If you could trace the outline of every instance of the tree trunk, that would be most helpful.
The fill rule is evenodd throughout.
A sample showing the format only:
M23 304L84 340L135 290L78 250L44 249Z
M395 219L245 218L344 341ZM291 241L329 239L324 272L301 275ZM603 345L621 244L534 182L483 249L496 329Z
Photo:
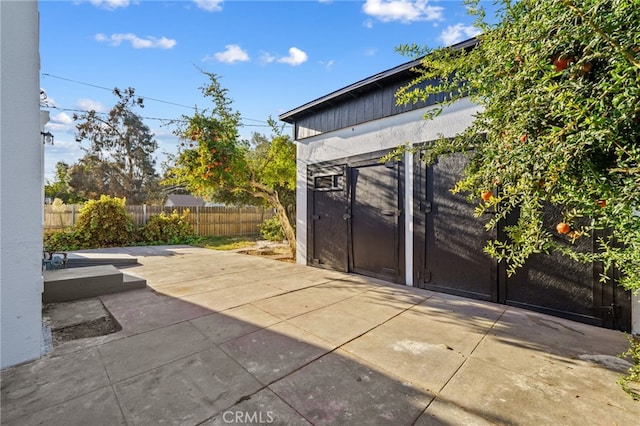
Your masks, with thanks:
M296 236L295 231L289 220L286 209L285 208L280 201L277 191L257 182L254 181L249 184L256 191L252 192L254 196L266 199L276 211L276 214L279 219L294 259L296 258Z
M296 236L295 231L290 222L285 208L281 203L278 196L277 192L274 193L272 204L276 210L276 214L280 221L282 225L285 236L288 242L294 259L296 258Z

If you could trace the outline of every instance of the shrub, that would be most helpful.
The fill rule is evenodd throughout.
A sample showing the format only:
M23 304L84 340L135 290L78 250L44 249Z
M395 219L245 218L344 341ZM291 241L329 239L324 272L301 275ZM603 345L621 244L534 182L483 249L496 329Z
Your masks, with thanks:
M125 246L136 242L137 238L136 227L131 218L127 213L125 207L126 199L102 195L99 200L91 200L86 203L81 210L78 220L74 226L74 233L77 235L78 241L83 248Z
M640 400L640 338L634 339L633 337L629 337L630 347L626 352L621 355L621 357L631 357L632 365L628 371L628 375L620 379L618 382L622 387L633 399Z
M163 212L159 215L151 217L147 223L142 227L142 235L146 243L166 243L170 244L189 243L195 238L195 234L190 223L187 219L188 211L181 215L174 211L168 216Z
M283 241L285 238L284 231L281 223L277 216L273 217L265 220L260 226L260 233L266 240L273 241Z
M68 251L80 249L81 245L79 242L77 234L70 228L64 231L57 231L44 235L44 249L48 251Z

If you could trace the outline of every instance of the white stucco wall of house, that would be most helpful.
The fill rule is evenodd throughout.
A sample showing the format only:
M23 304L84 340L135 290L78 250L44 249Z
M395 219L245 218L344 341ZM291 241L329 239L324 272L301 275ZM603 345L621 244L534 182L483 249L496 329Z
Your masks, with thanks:
M42 162L41 121L39 105L39 26L38 5L37 1L0 1L0 238L0 367L6 367L37 358L41 355L42 326L41 313L42 269Z
M479 111L479 107L467 100L461 100L447 109L434 120L423 120L426 109L417 110L326 133L297 142L297 219L297 263L307 265L307 165L393 148L406 144L413 144L435 140L441 135L449 137L462 131L471 124L474 114ZM406 252L411 253L413 249L411 238L406 238ZM407 173L406 188L411 187L412 173ZM407 284L411 284L411 273L407 272ZM412 223L405 223L405 230L412 229ZM408 263L406 271L413 271L412 265ZM405 214L406 221L410 222L411 214ZM412 262L411 256L406 256L408 262Z

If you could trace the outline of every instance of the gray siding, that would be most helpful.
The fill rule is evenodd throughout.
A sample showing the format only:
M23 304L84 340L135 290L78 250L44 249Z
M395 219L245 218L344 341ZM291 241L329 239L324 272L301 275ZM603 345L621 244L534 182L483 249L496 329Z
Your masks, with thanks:
M446 98L443 94L429 96L426 101L405 105L396 105L395 94L399 88L409 83L409 79L385 87L381 87L361 93L352 93L353 97L339 103L328 106L323 109L311 112L303 117L297 118L295 122L295 139L299 140L319 135L328 132L352 126L421 108L441 102Z

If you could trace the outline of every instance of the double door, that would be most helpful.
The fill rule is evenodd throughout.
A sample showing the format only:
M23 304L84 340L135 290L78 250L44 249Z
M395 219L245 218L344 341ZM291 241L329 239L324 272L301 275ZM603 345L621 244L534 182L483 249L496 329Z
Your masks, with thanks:
M440 158L436 164L427 167L416 157L414 173L414 230L414 281L418 287L525 308L595 325L629 331L630 327L630 293L618 287L613 282L601 283L600 278L601 270L598 264L584 264L556 254L534 254L513 276L507 276L505 264L499 264L482 251L488 240L502 237L501 228L517 223L517 212L498 225L498 230L487 231L484 227L485 219L474 217L474 206L461 195L452 194L450 190L460 178L468 159L459 153ZM551 230L561 218L561 213L549 206L545 211L544 221ZM593 240L584 238L578 240L578 250L585 251L594 250Z
M309 168L309 222L308 257L313 265L399 282L404 282L404 224L402 183L403 179L402 163L394 161L383 163L377 158L354 161L339 165L320 165Z

